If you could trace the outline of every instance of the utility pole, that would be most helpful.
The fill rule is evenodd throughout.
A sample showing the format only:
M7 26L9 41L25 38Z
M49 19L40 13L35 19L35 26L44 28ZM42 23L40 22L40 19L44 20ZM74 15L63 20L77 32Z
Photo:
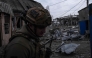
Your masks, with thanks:
M89 4L89 0L87 0L87 8Z
M87 12L87 20L89 21L89 5L89 0L86 0L86 2L87 8L86 6L87 10L86 9ZM88 23L87 27L88 25L88 30L89 28L89 22Z

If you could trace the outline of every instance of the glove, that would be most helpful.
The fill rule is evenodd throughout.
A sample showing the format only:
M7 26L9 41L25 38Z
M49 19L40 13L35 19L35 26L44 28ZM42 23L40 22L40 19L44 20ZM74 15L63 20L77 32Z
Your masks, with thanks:
M45 58L50 58L50 57L52 54L52 50L50 48L46 48L46 53Z

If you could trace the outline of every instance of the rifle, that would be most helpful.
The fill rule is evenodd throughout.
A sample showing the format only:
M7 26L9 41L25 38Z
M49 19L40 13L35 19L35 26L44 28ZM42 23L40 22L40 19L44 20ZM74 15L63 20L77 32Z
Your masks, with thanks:
M49 47L51 50L52 41L54 40L53 37L53 35L50 39L43 44L42 43L42 47L45 47L46 44L50 43Z

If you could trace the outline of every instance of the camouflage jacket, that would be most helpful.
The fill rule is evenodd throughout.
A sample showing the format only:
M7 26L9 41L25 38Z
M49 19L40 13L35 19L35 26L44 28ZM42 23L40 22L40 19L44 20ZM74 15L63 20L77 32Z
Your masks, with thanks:
M38 37L35 36L35 34L32 33L32 31L29 32L28 29L26 28L27 25L24 26L20 30L16 32L20 32L20 33L22 32L29 35L30 37L29 40L24 37L20 36L14 38L11 42L10 41L5 50L5 58L40 58L39 54L42 54L40 53L40 50L39 50L40 48L37 50L37 47L36 47L38 45L34 44L35 41L37 43L34 39L36 39L37 41ZM39 46L40 46L40 45ZM37 50L37 51L36 50ZM37 55L38 55L38 56ZM37 57L36 56L37 56Z

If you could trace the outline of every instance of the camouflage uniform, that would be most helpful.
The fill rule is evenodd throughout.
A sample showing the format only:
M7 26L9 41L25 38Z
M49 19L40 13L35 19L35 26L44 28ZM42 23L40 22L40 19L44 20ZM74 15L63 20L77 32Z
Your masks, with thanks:
M39 42L39 37L37 37L37 36L29 27L27 23L26 25L25 25L18 31L16 33L17 36L12 39L11 37L10 41L5 50L5 58L46 58L44 57L45 53L45 49L41 48L41 46ZM47 11L43 11L46 9L36 8L32 8L28 10L25 21L27 21L27 22L32 24L36 27L37 26L49 26L51 24L51 20L50 16L47 15L49 15Z
M17 37L10 42L7 46L6 51L5 58L17 57L18 58L34 58L35 52L36 48L35 50L35 45L31 40L32 39L36 39L38 38L34 35L29 33L27 30L26 26L23 26L21 30L19 31L30 35L30 41L29 40L24 38L25 37ZM32 33L31 30L30 32ZM21 41L21 39L22 39L22 40ZM31 54L31 52L32 52L32 53Z

